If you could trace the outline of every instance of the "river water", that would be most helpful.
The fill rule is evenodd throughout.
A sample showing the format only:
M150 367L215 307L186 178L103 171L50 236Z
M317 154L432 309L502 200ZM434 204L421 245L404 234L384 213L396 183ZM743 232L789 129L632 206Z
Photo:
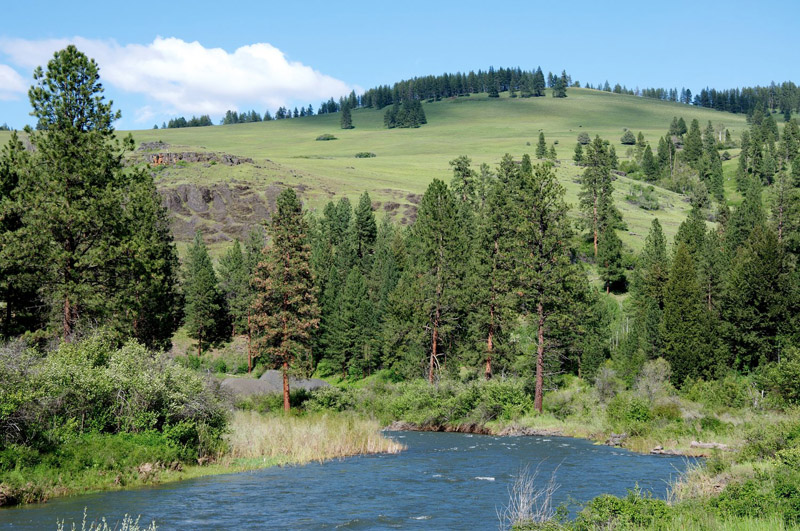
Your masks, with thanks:
M522 467L538 468L540 482L544 485L556 469L555 481L560 486L554 497L556 503L569 503L572 514L585 502L603 493L622 495L636 486L662 499L667 495L668 483L685 470L688 460L678 457L641 455L616 448L595 445L588 441L563 437L500 437L451 433L399 432L387 434L408 446L407 450L397 455L361 456L319 464L267 469L243 473L200 478L153 487L57 499L44 504L0 510L0 529L55 529L57 520L65 520L67 530L74 520L79 528L86 507L89 521L105 516L110 523L119 522L125 514L141 515L141 524L155 519L159 529L201 530L206 529L498 529L497 511L508 505L510 488Z

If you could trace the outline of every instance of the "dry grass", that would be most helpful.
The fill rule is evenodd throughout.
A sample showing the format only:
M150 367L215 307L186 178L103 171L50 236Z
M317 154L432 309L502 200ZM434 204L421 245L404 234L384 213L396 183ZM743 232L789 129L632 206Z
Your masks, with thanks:
M385 453L397 453L405 449L403 445L383 436L376 421L363 419L353 415L341 414L311 414L300 417L286 416L281 414L265 415L250 411L236 411L231 423L231 431L227 439L230 448L229 455L233 458L271 458L284 460L290 463L304 463L362 454Z

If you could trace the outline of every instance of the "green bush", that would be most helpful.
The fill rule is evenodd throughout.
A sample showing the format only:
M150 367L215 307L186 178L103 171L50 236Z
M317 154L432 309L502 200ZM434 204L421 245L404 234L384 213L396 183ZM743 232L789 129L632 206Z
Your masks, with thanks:
M326 141L334 140L338 139L332 134L323 134L316 137L317 142L318 141Z
M610 495L602 495L592 500L579 514L574 524L574 528L580 530L609 529L627 529L633 526L650 528L666 519L669 513L669 507L665 501L653 498L649 495L644 495L638 490L629 490L626 497L621 498Z
M342 411L352 409L354 404L351 394L347 391L337 387L325 387L317 389L311 392L310 397L304 406L310 411Z
M359 152L355 154L355 158L372 158L376 157L376 154L372 152Z
M633 396L626 392L618 395L608 403L606 410L608 420L615 429L626 432L632 435L638 435L642 433L646 430L646 424L652 420L653 416L648 402L642 399Z
M200 375L175 363L163 354L155 354L133 341L117 347L114 335L99 333L80 342L63 344L43 358L23 352L0 349L0 366L4 373L0 385L0 439L3 445L23 444L42 452L52 452L81 434L93 433L102 434L160 432L171 426L192 426L192 438L182 442L200 454L214 452L220 443L227 421L227 413L213 386Z
M723 379L709 381L686 379L682 387L681 394L689 400L715 408L742 408L752 404L750 393L751 384L749 378L728 373Z

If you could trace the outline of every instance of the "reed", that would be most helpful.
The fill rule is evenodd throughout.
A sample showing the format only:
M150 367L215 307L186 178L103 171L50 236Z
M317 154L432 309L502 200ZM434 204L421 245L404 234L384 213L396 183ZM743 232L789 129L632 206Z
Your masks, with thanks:
M381 453L397 453L405 449L404 445L383 436L377 421L360 418L354 415L322 413L297 416L278 414L262 414L251 411L235 411L227 438L229 451L227 455L235 459L251 459L255 458L276 459L289 463L321 462L330 459L355 455Z

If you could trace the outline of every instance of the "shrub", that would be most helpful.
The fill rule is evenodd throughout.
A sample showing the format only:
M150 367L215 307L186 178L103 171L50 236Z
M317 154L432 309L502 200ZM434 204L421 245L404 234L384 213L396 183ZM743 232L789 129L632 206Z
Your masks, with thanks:
M650 422L653 418L648 402L644 400L631 395L630 393L621 393L609 402L606 411L607 417L609 421L616 429L630 433L632 435L639 435L645 431L646 424Z
M371 158L376 157L376 154L372 152L359 152L355 154L355 158Z
M671 374L671 368L669 363L661 357L657 359L645 362L636 380L635 389L640 396L652 402L658 397L667 395L671 393L672 387L669 382Z
M784 350L781 360L776 363L770 363L760 370L756 380L760 387L768 391L776 405L783 406L793 404L800 404L800 367L800 348L792 346Z
M608 367L603 366L599 369L595 378L595 389L601 402L606 403L615 397L625 386L624 382L618 377L616 371Z
M591 141L589 134L586 132L582 132L578 134L577 139L578 143L579 143L583 145L588 145Z
M337 140L337 136L336 138L333 134L326 134L328 133L320 135L315 139L318 141L326 141Z
M665 501L652 498L650 495L644 495L638 490L629 490L626 497L620 498L610 495L602 495L594 499L579 513L575 523L575 528L580 530L599 529L627 529L633 527L638 527L650 528L664 521L669 513L669 507Z
M306 408L310 411L322 411L327 410L338 411L342 411L353 408L354 402L349 392L337 387L322 387L311 392L309 400L306 403Z
M651 185L647 185L631 184L628 194L626 194L625 199L630 203L636 205L645 210L658 210L660 206L657 196L655 192L655 188Z

